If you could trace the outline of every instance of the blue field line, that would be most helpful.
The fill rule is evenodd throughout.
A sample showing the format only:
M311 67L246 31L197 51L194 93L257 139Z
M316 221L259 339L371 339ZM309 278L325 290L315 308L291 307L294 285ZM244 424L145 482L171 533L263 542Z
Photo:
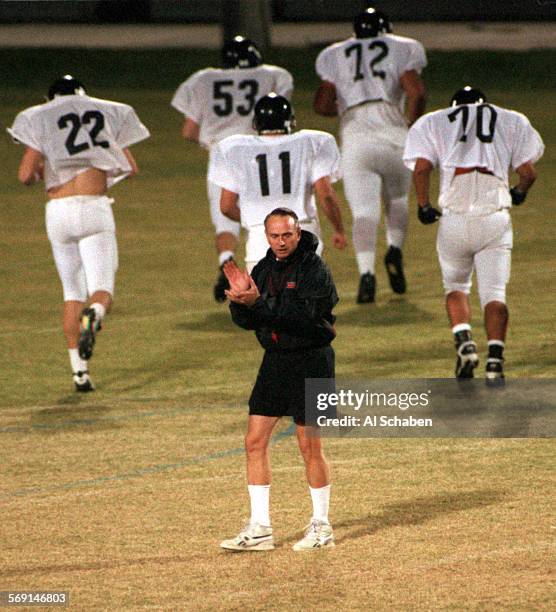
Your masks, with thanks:
M156 416L166 416L170 417L185 413L195 409L187 407L168 411L151 411L128 415L110 416L95 418L81 418L62 421L58 423L40 423L28 425L17 425L0 428L0 434L26 433L31 431L54 430L68 429L77 426L89 426L104 422L112 422L134 420Z
M144 476L166 472L179 469L194 464L217 460L228 457L241 455L245 452L243 447L238 447L186 459L180 462L167 464L163 464L137 469L121 474L108 475L86 480L80 480L72 482L44 487L33 487L17 489L13 491L5 493L0 493L0 498L6 498L28 496L67 490L81 487L96 486L104 483L127 480ZM283 439L293 435L295 432L295 424L293 421L290 426L285 430L274 435L271 440L271 444L275 444Z

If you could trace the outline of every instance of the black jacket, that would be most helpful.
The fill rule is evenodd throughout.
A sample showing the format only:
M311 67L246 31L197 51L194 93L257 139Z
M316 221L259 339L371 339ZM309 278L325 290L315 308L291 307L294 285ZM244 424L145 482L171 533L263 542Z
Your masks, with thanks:
M328 346L336 335L333 326L335 319L332 310L338 301L337 292L328 267L315 252L318 245L318 239L311 233L303 230L300 242L292 255L286 261L278 261L270 248L265 257L254 268L251 275L260 292L261 296L252 307L229 303L233 321L242 328L255 331L260 344L268 351L279 352L292 352Z

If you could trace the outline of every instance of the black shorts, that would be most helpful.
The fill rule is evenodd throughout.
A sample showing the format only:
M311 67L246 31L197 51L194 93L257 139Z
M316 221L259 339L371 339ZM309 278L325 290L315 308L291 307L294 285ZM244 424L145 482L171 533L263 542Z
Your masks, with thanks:
M321 348L289 353L265 352L249 402L249 414L273 417L291 416L297 424L305 424L305 378L335 378L335 359L334 350L330 345Z

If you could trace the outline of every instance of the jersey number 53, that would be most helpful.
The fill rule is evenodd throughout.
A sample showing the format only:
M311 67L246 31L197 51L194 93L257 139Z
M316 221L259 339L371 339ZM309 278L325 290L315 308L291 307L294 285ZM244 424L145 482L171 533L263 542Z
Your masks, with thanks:
M212 108L215 113L220 117L228 116L234 111L234 99L233 90L235 83L233 80L222 80L213 82L213 98L215 102ZM246 116L251 112L256 102L259 88L259 84L256 80L248 79L238 83L236 95L242 95L243 97L241 104L237 104L235 109L239 115Z

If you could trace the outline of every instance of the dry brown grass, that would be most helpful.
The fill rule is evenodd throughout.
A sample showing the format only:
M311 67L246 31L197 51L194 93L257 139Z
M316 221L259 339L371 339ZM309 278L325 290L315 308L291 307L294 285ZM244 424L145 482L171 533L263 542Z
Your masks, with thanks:
M270 553L231 554L219 551L218 540L233 535L248 511L243 457L238 448L245 419L242 410L221 411L218 422L161 401L146 411L125 403L113 405L109 415L99 404L81 402L78 411L92 415L89 422L81 425L73 407L27 409L21 417L1 417L4 480L0 497L2 508L2 589L69 590L74 609L277 610L324 609L551 609L550 572L553 555L550 485L554 446L550 440L326 440L334 474L332 513L337 548L315 553L294 553L291 549L310 513L310 501L294 439L286 434L273 445L272 514L278 548ZM6 433L6 427L29 426L33 428L22 433Z

